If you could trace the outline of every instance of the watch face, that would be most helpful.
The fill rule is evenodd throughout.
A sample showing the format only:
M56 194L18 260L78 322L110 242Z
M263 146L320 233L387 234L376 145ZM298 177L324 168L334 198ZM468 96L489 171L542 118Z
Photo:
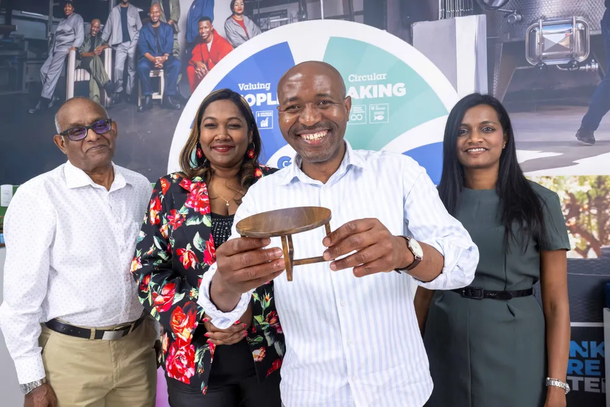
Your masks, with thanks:
M413 253L415 257L419 258L419 259L423 258L423 250L419 243L417 241L413 239L409 239L409 247Z

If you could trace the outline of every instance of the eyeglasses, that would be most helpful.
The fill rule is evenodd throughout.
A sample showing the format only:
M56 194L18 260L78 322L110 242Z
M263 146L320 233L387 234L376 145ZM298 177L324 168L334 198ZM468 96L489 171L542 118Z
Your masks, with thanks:
M96 134L100 135L104 134L108 132L112 129L112 119L104 119L93 122L90 126L76 126L66 130L58 134L63 136L67 136L71 141L79 141L86 138L89 129L93 130Z

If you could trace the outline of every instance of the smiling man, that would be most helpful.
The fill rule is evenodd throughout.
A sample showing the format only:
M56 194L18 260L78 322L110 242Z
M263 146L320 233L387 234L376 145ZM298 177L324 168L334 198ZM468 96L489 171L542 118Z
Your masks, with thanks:
M225 328L235 322L248 306L253 289L272 279L277 307L286 341L286 352L281 372L281 398L286 407L352 407L357 406L422 407L431 394L432 386L428 362L415 315L411 285L413 281L425 287L446 290L467 286L473 280L478 258L478 250L461 224L446 211L433 184L423 168L407 156L385 152L354 150L344 138L351 106L342 77L336 69L324 62L304 62L290 69L278 84L279 125L284 138L298 153L292 165L262 179L249 190L235 215L234 225L247 216L275 209L304 206L322 206L332 210L331 233L327 237L322 228L293 236L295 258L317 257L322 253L326 262L296 267L292 283L283 275L284 261L278 240L240 238L237 233L217 251L217 262L203 278L198 299L215 326Z
M152 109L152 97L153 91L150 79L150 72L154 69L163 69L165 78L163 105L169 109L177 110L181 108L180 104L172 98L176 98L178 77L180 72L180 61L172 55L173 43L173 30L169 24L160 21L161 11L161 7L157 4L153 4L150 8L150 22L143 26L139 37L138 46L140 57L138 68L139 79L142 87L142 93L146 99L139 109L140 112Z
M209 17L202 17L199 22L199 32L201 41L193 48L187 71L191 92L194 92L199 84L211 69L233 50L232 45L215 30Z
M5 219L5 235L7 254L4 270L4 301L0 308L0 325L15 365L27 407L79 407L83 406L154 407L156 380L155 341L158 336L156 322L145 315L138 300L136 286L130 274L130 264L140 226L152 188L146 178L112 163L118 133L116 125L99 104L84 98L74 98L66 102L57 113L55 143L68 159L66 163L21 185L9 206Z

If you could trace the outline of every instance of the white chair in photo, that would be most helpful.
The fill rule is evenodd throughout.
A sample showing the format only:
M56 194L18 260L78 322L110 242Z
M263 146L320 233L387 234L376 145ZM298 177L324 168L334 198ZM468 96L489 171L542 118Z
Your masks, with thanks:
M66 101L74 96L74 91L76 82L88 81L91 79L91 75L87 70L76 67L76 50L69 51L66 80L67 80L66 87ZM112 79L112 48L106 48L103 52L103 56L104 68L111 81ZM106 107L110 105L112 95L107 95L104 89L100 86L100 101L102 105Z

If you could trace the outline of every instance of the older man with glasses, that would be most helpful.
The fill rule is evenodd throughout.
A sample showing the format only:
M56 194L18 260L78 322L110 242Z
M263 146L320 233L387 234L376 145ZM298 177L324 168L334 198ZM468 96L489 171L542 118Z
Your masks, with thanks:
M27 407L46 406L78 407L83 406L154 407L156 380L155 342L158 336L157 323L143 312L130 271L130 265L141 223L152 189L147 178L112 163L117 137L117 126L99 103L83 98L69 99L60 109L55 119L57 133L53 141L69 160L55 169L34 178L19 187L7 211L4 230L7 251L4 280L4 302L0 307L0 325L15 365Z

